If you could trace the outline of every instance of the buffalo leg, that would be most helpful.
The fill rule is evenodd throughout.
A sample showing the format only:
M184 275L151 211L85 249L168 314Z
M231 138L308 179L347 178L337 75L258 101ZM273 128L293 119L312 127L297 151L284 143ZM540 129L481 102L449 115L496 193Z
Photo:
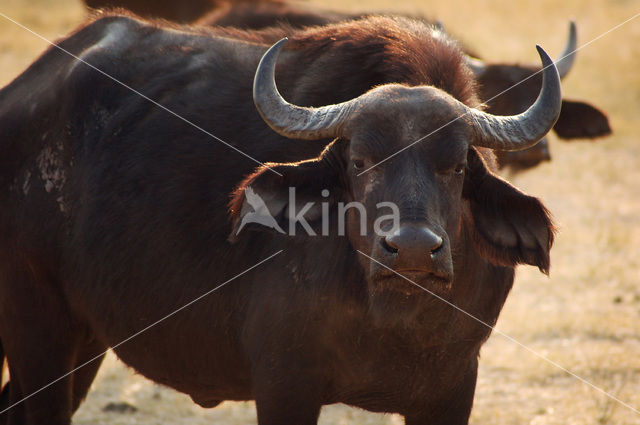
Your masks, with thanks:
M301 376L291 369L271 369L266 373L258 373L254 375L254 394L256 401L258 425L278 425L285 424L308 425L316 425L319 417L321 406L316 390L318 386L313 384L311 380L301 382L296 379L287 379Z
M76 358L76 364L75 368L80 368L74 372L73 379L73 393L72 412L76 411L86 396L91 385L98 371L103 360L106 347L93 338L90 342L79 346Z
M278 425L285 424L308 425L317 425L319 415L321 407L319 403L304 399L294 394L287 396L282 395L278 396L273 394L265 397L256 398L257 413L259 425Z
M15 380L12 382L8 382L3 389L0 399L0 411L5 412L0 415L0 425L6 425L10 423L19 423L24 422L25 414L25 408L24 404L18 404L12 407L13 403L23 398L18 382Z
M9 383L8 381L3 387L1 391L0 392L0 411L4 410L9 404L10 381ZM0 425L2 423L1 419L0 421Z
M17 351L7 350L9 360L11 377L9 404L21 403L8 412L8 425L21 424L32 425L47 423L53 425L68 425L70 421L72 408L72 391L73 379L71 375L64 376L74 368L72 342L65 338L61 338L61 344L37 338L32 340L22 340ZM45 336L40 332L41 337Z
M8 406L9 400L9 381L3 386L4 368L5 360L4 349L0 340L0 411L4 410L5 406ZM2 417L0 417L0 425L3 423Z
M37 425L41 424L66 425L70 423L72 408L73 377L67 374L75 367L76 348L81 334L75 327L76 322L70 314L59 289L32 265L5 263L0 278L3 283L0 287L0 333L2 337L3 347L9 366L11 380L8 406L17 404L6 413L6 425Z
M2 346L2 342L0 339L0 390L2 389L4 370L4 363L5 357L4 350Z
M75 356L75 365L64 373L66 373L76 368L79 368L67 379L71 379L72 385L72 403L70 416L76 411L86 396L91 385L103 360L105 347L94 339L90 343L78 344L78 348ZM2 410L23 399L26 395L21 392L16 380L8 382L0 395L0 406ZM25 422L27 416L24 406L27 400L14 407L6 414L4 420L0 415L0 425ZM63 384L65 394L68 390L68 383ZM9 417L14 418L7 423Z
M405 425L467 425L470 417L474 396L477 378L477 361L475 361L458 385L457 385L449 398L438 403L441 407L439 412L430 411L427 415L423 413L405 415Z

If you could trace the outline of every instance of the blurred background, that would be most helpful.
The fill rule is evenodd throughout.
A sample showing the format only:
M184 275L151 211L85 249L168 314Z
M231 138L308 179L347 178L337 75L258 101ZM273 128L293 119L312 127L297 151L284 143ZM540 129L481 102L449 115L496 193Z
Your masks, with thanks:
M531 267L519 267L515 284L496 328L640 410L640 147L638 118L640 111L640 16L579 50L574 68L563 82L564 97L592 102L608 114L614 135L593 141L560 142L550 134L553 160L516 176L505 175L520 188L542 199L554 216L559 229L552 255L552 267L549 279ZM539 43L554 57L563 48L569 19L574 18L578 26L579 46L589 42L640 12L639 0L542 0L534 2L507 0L310 0L297 4L347 12L380 11L418 14L441 21L447 30L488 61L539 63L534 46ZM481 366L471 424L640 424L639 415L496 333L482 349ZM214 409L200 409L186 396L158 386L138 376L112 356L107 357L87 399L73 419L76 425L113 424L202 424L235 425L256 423L254 404L227 402ZM80 0L0 0L1 13L51 40L64 36L86 18L87 13ZM0 86L5 86L49 46L40 38L0 16ZM373 414L339 405L322 409L321 424L402 424L399 416Z

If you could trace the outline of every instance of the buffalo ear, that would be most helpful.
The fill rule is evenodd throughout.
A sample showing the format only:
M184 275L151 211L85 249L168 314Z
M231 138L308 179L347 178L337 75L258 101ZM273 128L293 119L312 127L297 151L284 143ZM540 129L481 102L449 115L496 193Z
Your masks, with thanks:
M554 130L560 138L565 139L596 138L609 135L612 131L606 114L591 105L581 102L563 100L561 112L558 120L554 126Z
M481 255L494 264L504 266L513 266L523 263L537 266L543 272L548 274L550 266L549 252L554 239L554 228L548 211L537 198L526 195L490 171L483 159L475 148L470 148L468 155L468 172L465 178L463 197L468 200L473 223L473 236L474 242Z
M232 230L229 240L235 242L239 234L246 226L247 230L270 230L284 234L288 233L290 218L305 211L302 217L312 231L316 232L322 213L320 204L334 202L341 195L340 182L340 171L337 156L332 150L336 150L334 142L325 149L319 158L286 164L268 163L260 167L239 184L232 194L229 204L229 212L232 223ZM304 209L308 202L314 204ZM289 204L295 199L295 205Z

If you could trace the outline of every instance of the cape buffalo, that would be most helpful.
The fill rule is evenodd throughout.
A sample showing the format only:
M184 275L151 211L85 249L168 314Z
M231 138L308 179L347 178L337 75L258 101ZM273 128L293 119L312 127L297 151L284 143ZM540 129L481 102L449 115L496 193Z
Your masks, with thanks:
M315 424L322 405L342 402L376 412L396 412L405 416L407 424L467 424L472 405L480 347L489 335L513 282L515 265L526 262L548 273L554 228L543 204L495 175L491 150L519 150L533 145L551 129L562 108L559 75L550 58L539 48L544 70L541 94L524 114L498 117L470 106L476 104L473 75L457 45L433 27L411 20L380 17L337 25L328 33L296 34L286 48L216 36L213 32L166 29L125 16L108 16L87 24L49 50L0 93L0 339L12 376L0 400L1 424L67 424L88 391L106 347L112 347L121 360L146 377L190 395L197 404L212 407L224 400L256 400L259 424ZM314 230L328 217L329 232L285 234L254 223L238 229L250 213L263 205L282 230L301 224L297 202L322 204L301 218ZM358 74L380 73L385 52L411 56L415 62L389 62L381 79L390 82L348 98ZM397 206L399 225L374 230L383 201ZM362 205L346 210L346 236L337 231L336 216L342 203Z

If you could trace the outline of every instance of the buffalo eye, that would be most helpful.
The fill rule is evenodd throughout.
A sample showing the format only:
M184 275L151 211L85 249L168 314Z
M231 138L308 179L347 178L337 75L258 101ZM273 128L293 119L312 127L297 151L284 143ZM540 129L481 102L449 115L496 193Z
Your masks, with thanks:
M466 167L466 164L458 164L454 169L454 173L459 176L463 175L465 171Z
M352 160L353 166L356 170L361 170L363 169L365 165L364 160L358 159Z
M439 174L444 177L452 177L454 176L459 177L464 175L467 167L466 163L461 163L454 166L449 166L445 169L438 171L438 175Z

